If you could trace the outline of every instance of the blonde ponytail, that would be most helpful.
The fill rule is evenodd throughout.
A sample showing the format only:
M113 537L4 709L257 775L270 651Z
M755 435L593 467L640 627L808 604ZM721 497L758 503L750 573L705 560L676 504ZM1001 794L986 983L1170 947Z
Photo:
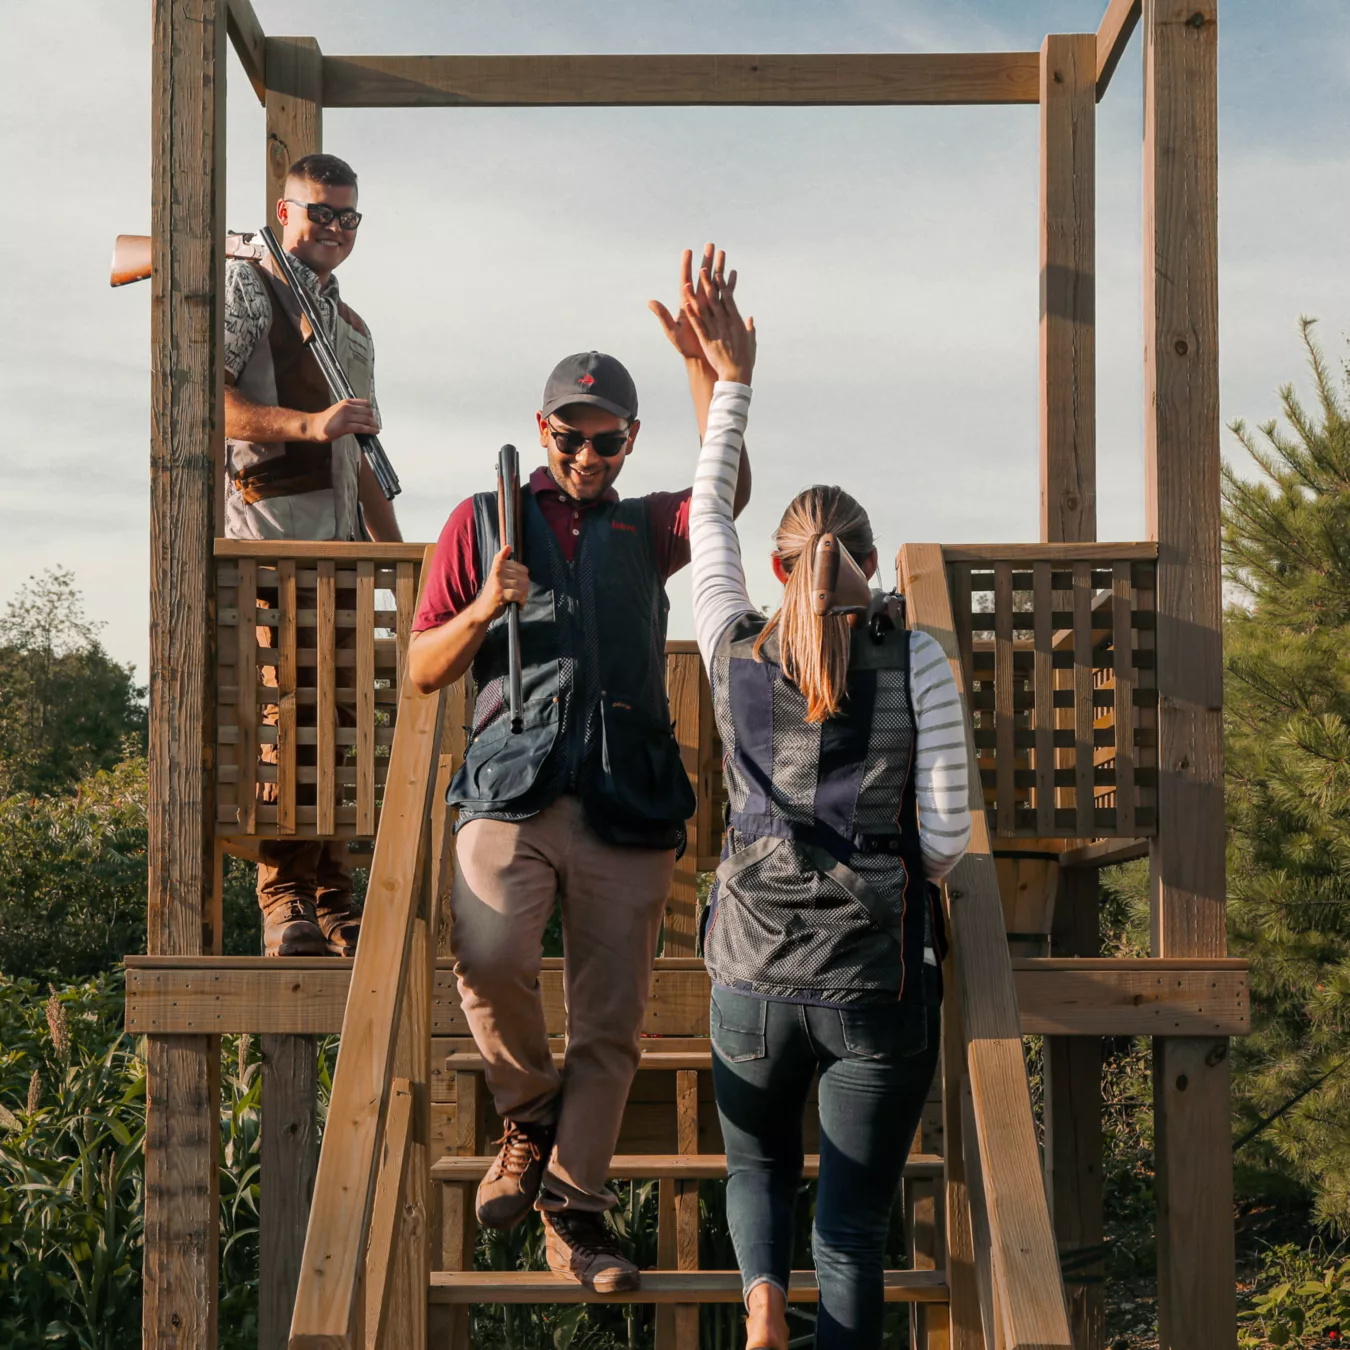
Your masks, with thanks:
M816 615L812 589L812 561L820 535L831 531L861 566L874 547L869 519L860 504L840 488L816 485L799 494L787 508L776 535L777 552L787 577L783 602L759 636L754 647L755 658L762 660L761 649L770 635L778 630L781 669L807 700L806 721L819 724L840 712L846 689L850 643L850 625L844 616Z

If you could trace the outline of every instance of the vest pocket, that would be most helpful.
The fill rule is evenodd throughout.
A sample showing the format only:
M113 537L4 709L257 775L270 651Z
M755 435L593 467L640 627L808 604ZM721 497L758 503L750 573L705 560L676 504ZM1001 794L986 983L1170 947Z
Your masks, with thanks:
M473 806L484 803L501 805L517 799L533 786L556 740L558 733L558 704L551 698L527 701L523 708L523 730L513 734L505 713L471 742L462 765L451 784L448 795L452 805Z
M697 804L670 724L652 717L643 710L624 701L604 695L600 702L601 743L599 771L595 777L596 794L601 808L643 822L668 823L677 827L694 813Z

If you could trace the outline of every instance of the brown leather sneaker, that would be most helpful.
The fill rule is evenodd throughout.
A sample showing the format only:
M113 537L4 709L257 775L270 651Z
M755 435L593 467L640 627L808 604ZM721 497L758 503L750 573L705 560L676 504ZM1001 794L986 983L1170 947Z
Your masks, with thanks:
M330 901L325 897L318 902L315 913L317 923L327 944L326 949L328 954L341 957L354 957L359 936L362 917L362 911L356 907L350 896Z
M546 1261L554 1274L574 1280L600 1294L636 1290L640 1285L640 1270L622 1253L617 1239L600 1214L574 1211L544 1211L542 1215L546 1239Z
M506 1119L497 1156L477 1190L476 1211L479 1222L488 1228L507 1229L515 1226L529 1213L538 1193L553 1142L553 1127L519 1123Z
M312 902L298 897L288 896L279 899L263 911L265 952L267 956L290 957L327 956L329 951L328 943L317 922Z

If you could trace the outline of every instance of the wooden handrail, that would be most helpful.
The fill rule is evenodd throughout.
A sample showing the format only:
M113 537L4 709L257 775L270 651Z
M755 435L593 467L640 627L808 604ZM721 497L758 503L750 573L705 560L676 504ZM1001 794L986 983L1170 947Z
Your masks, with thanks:
M395 1071L397 1038L410 972L409 954L429 847L429 817L441 741L445 691L422 696L406 677L400 690L399 710L363 920L342 1027L341 1041L308 1226L290 1338L290 1350L355 1350L360 1308L360 1290ZM429 968L416 977L429 979Z
M428 561L435 546L422 543L344 541L247 540L216 538L214 542L214 556L218 558L278 558L298 561L327 560L354 562L358 561L419 562Z
M946 888L975 1139L963 1138L969 1186L980 1186L988 1232L994 1308L1007 1350L1069 1350L1072 1344L1058 1256L1046 1200L1022 1047L1020 1019L972 732L966 717L966 745L971 784L972 834L970 850L947 877ZM965 685L941 545L905 545L899 559L910 622L939 641L964 695ZM948 1091L960 1092L960 1082L948 1082Z

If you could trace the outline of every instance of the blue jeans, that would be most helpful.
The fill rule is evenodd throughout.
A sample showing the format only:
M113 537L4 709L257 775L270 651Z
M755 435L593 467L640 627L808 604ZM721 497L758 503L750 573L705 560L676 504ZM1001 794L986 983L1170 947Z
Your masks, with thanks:
M939 1050L940 1012L936 996L911 1006L894 1003L830 1009L761 998L714 986L710 1013L714 1085L728 1163L727 1214L746 1293L765 1280L786 1291L793 1258L794 1209L803 1169L803 1114L813 1076L819 1073L820 1169L812 1239L820 1296L815 1344L818 1350L865 1350L883 1345L885 1244L905 1163L935 1071Z

